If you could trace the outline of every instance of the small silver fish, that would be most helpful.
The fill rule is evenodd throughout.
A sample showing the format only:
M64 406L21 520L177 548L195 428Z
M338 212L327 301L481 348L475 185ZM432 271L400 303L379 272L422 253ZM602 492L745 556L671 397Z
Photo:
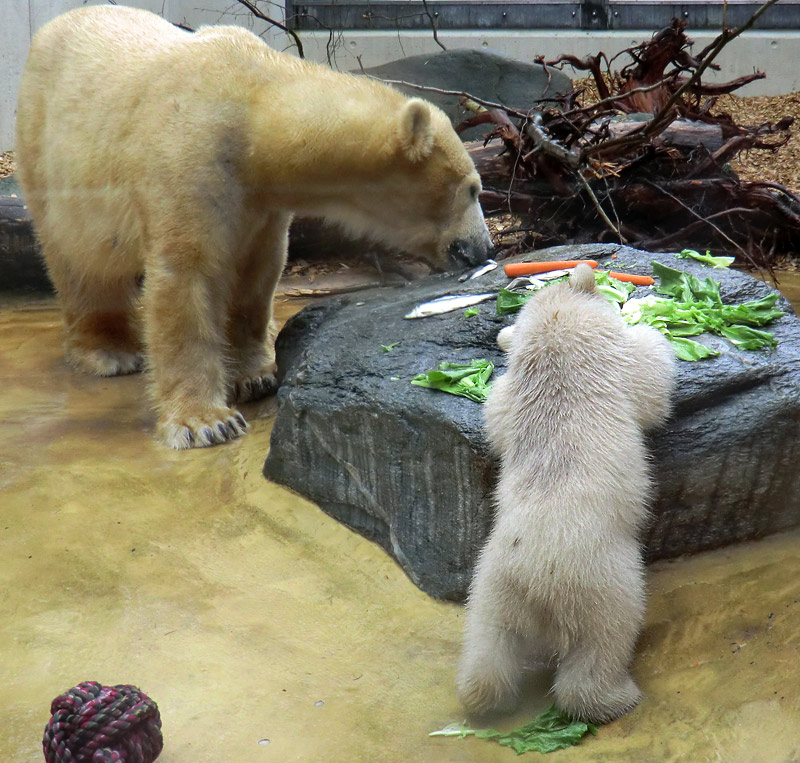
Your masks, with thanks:
M409 313L403 317L407 319L411 319L422 318L446 313L475 305L495 297L496 293L485 293L487 294L469 295L447 295L421 304L416 307Z
M550 271L545 273L539 274L532 280L547 281L554 280L562 277L571 273L575 268L570 268L568 269L563 269Z
M458 278L459 282L463 282L467 280L472 280L492 271L498 267L498 263L490 258L487 263L470 274L468 273L463 274Z

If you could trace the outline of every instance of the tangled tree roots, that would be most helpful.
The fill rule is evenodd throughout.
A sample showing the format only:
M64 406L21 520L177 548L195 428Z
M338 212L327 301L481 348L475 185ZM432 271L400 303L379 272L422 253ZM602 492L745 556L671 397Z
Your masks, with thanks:
M613 240L656 251L688 247L731 251L753 266L770 268L775 256L795 253L800 247L800 196L774 182L742 182L728 166L731 159L745 151L776 151L788 141L792 118L754 126L738 125L731 115L714 111L717 97L764 76L760 71L724 84L705 85L701 78L721 49L749 26L769 2L740 29L723 31L704 51L691 56L684 23L678 19L647 42L622 52L631 60L617 72L603 53L581 59L566 55L542 64L549 67L567 64L591 73L599 98L584 106L588 88L579 88L560 99L540 102L528 112L482 107L471 101L464 102L474 113L460 128L488 122L495 126L484 142L469 145L484 184L483 205L488 214L509 212L520 218L528 237L523 246ZM500 155L487 141L500 138L505 148Z

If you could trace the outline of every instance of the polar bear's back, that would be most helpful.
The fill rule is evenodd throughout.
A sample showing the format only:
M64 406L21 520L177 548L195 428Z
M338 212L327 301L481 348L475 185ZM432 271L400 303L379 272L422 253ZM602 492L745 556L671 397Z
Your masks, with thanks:
M644 516L644 499L649 483L644 441L634 401L628 390L637 383L627 327L602 297L564 284L548 287L528 302L516 323L506 372L495 384L485 406L487 433L503 461L497 493L500 506L514 507L514 524L521 521L541 528L554 522L561 536L560 551L563 555L569 527L582 528L575 539L581 545L584 531L601 543L606 533L615 533L622 523L632 535Z
M142 204L165 204L199 183L209 185L217 179L202 177L207 168L198 165L197 156L214 156L223 134L235 123L249 95L237 83L247 79L245 62L272 53L254 34L237 27L222 27L194 34L180 29L152 13L120 6L90 6L65 13L44 26L35 36L22 79L17 118L17 147L20 181L43 243L48 243L50 265L59 252L84 252L86 268L105 272L112 267L117 274L141 272Z

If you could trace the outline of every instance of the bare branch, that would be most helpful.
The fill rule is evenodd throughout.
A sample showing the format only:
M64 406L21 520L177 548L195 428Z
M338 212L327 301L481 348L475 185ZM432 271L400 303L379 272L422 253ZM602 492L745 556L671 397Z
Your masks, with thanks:
M301 59L305 58L303 45L299 37L296 32L277 20L270 17L263 13L254 3L249 0L235 0L240 4L249 10L255 17L268 23L279 29L290 36L297 47L298 55Z
M608 227L619 239L621 243L627 243L625 238L617 227L612 222L605 212L591 187L588 183L582 171L578 170L576 174L599 214Z
M422 0L425 15L428 17L430 23L434 41L443 50L447 50L446 46L439 40L436 22L435 18L430 12L428 7L427 0Z

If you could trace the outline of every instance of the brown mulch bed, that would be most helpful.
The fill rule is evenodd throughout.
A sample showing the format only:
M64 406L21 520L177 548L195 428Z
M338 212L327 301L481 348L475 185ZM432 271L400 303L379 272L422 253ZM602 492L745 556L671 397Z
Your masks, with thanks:
M795 122L791 129L792 135L788 143L774 153L766 151L752 151L748 154L737 157L730 165L745 181L768 180L782 184L794 192L800 192L800 109L800 93L796 92L789 95L741 97L732 94L720 97L713 111L730 113L740 125L757 125L768 121L775 123L787 116L795 118Z
M14 159L14 151L7 151L5 152L0 152L0 178L13 174L15 168Z

